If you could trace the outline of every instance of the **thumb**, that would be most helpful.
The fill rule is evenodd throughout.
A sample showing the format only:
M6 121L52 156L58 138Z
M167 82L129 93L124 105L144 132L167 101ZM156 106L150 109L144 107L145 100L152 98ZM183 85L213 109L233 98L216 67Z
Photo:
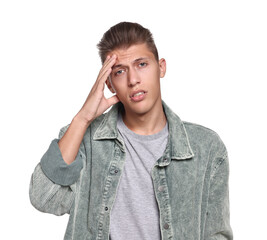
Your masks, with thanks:
M120 101L118 97L116 96L118 95L115 95L107 99L108 105L111 106L115 104Z

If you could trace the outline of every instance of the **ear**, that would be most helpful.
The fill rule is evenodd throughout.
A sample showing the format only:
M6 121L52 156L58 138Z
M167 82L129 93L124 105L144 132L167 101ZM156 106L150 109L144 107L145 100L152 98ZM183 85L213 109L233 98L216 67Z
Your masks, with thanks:
M160 74L160 78L163 78L165 76L166 70L166 60L163 58L162 57L159 61L159 66Z
M107 80L105 82L107 86L112 93L116 93L115 92L113 88L110 83L109 78L108 77Z

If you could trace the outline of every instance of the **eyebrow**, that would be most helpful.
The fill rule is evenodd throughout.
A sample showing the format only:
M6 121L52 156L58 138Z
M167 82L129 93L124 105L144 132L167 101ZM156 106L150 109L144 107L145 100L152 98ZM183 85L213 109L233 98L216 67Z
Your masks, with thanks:
M131 63L135 63L143 60L148 60L148 58L146 57L143 57L136 59ZM111 68L113 69L119 68L125 65L121 64L118 64L114 66Z

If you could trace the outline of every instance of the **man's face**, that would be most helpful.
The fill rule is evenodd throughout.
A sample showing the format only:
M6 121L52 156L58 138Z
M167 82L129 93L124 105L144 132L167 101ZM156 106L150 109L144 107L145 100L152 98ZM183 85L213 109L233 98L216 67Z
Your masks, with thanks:
M109 54L111 57L114 53L117 56L116 61L112 68L112 71L110 75L110 79L118 97L124 106L126 113L131 115L136 114L145 114L151 111L153 111L162 106L161 100L160 83L160 78L164 77L166 69L166 63L164 59L156 60L152 52L148 48L146 44L133 45L126 49L122 48L116 49ZM114 92L108 79L106 82L110 90Z

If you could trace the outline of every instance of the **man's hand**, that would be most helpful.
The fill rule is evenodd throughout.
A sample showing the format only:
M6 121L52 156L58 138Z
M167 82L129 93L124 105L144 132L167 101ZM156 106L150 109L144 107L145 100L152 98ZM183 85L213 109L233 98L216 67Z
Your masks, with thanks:
M79 112L76 117L81 118L79 119L83 121L87 124L91 122L97 117L101 115L103 113L111 106L115 104L120 101L116 95L115 95L107 99L104 95L104 91L105 83L112 70L112 67L115 63L116 59L116 55L111 55L113 56L107 56L107 57L100 71L96 81L91 90L83 106Z
M114 54L112 57L108 56L105 61L99 73L98 77L89 94L83 106L73 119L69 127L63 136L58 143L62 156L64 160L67 164L71 164L75 159L77 155L79 148L86 130L93 120L100 115L111 106L120 101L116 95L115 95L106 100L104 93L105 82L112 70L112 67L115 63L116 57Z

